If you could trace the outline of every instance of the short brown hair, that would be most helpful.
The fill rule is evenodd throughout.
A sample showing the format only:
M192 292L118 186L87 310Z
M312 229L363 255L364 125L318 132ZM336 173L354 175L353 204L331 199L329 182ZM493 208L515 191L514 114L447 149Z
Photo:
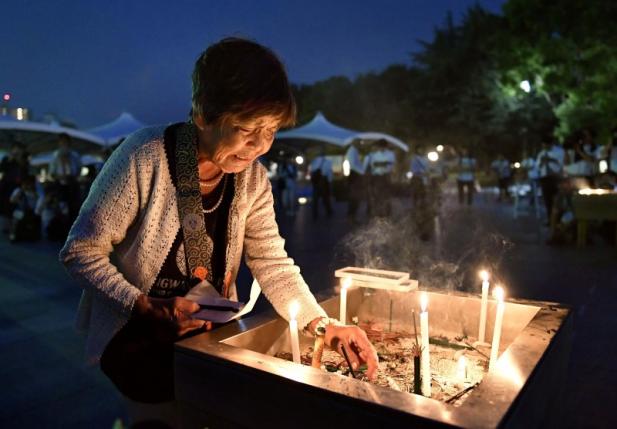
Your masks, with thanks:
M295 123L296 107L294 99L284 66L275 54L269 49L253 41L234 37L221 40L207 48L196 61L192 76L192 100L193 114L201 115L207 124L214 124L223 127L233 120L251 120L260 116L271 115L279 117L283 127L291 126Z

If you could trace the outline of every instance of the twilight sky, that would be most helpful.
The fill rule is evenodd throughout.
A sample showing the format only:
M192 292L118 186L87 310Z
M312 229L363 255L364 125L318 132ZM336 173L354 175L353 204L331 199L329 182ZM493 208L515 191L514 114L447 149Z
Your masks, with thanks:
M448 10L459 20L469 6L477 3L497 14L505 0L231 0L153 0L149 1L113 0L22 0L3 2L0 32L0 93L12 93L12 106L30 107L36 120L48 111L75 122L79 128L88 128L108 122L124 111L129 111L143 122L151 124L183 120L190 107L190 75L195 59L210 44L226 36L237 35L251 38L272 48L286 64L292 83L310 83L336 75L345 75L352 78L361 73L381 70L393 63L410 64L410 52L418 49L417 39L431 40L434 27L443 24Z

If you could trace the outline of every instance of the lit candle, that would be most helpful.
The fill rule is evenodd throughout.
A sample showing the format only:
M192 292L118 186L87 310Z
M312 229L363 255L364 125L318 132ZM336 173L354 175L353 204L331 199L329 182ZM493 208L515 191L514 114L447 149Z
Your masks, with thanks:
M478 340L481 344L485 342L485 337L486 321L487 309L489 286L489 275L487 271L483 270L480 272L480 276L482 279L482 293L480 315L479 327Z
M489 373L495 367L498 356L499 347L501 334L504 311L504 291L502 287L499 286L494 289L494 294L497 300L497 309L493 333L493 337L490 356L489 365Z
M299 304L295 301L291 303L289 311L290 313L289 329L290 333L290 338L293 360L296 363L300 363L300 353L298 331L298 324L296 318L299 311Z
M461 355L458 360L457 365L456 378L462 382L466 381L467 377L467 360L465 356Z
M339 318L342 324L346 324L346 318L347 296L347 289L352 285L352 280L349 276L342 279L341 285L340 306L340 311Z
M431 397L431 373L430 364L429 341L428 313L427 309L428 299L426 292L422 292L420 296L421 310L420 317L422 349L421 360L422 382L422 394L427 397Z

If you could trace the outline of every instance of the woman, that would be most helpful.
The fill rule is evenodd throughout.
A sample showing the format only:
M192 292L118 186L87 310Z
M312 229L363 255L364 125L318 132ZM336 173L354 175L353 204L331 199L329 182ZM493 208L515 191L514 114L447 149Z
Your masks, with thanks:
M299 325L312 334L325 333L325 343L340 351L344 345L354 366L367 363L369 376L373 377L377 366L377 354L363 331L354 326L341 326L328 319L310 292L293 260L287 257L275 220L271 188L265 168L256 160L270 149L277 128L294 124L295 106L285 71L281 63L269 49L247 40L229 38L212 45L197 60L193 73L192 121L166 127L147 128L132 135L114 152L95 181L61 252L61 259L84 289L78 313L78 325L87 332L87 356L92 363L100 360L102 368L124 395L139 403L155 403L173 407L173 342L185 335L209 328L210 323L192 318L199 305L183 297L198 281L207 280L224 298L237 299L235 284L242 254L266 296L281 316L287 317L290 302L299 301L301 312L297 318Z

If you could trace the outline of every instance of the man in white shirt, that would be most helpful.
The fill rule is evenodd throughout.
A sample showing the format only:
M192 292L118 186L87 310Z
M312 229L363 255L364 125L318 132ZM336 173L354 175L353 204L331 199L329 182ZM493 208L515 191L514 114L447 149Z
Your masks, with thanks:
M367 211L369 215L373 213L379 216L389 216L391 211L390 200L390 177L394 167L395 161L395 156L393 152L387 148L388 144L384 138L375 143L375 150L370 153L365 159L365 165L368 176L368 198Z
M545 140L542 145L542 149L539 153L536 159L536 164L539 174L539 180L542 191L544 203L547 213L547 217L549 220L552 212L554 199L558 192L559 183L561 179L565 156L564 149L554 143L552 145L549 141Z
M349 167L349 174L347 182L348 186L348 219L352 222L356 222L356 217L359 204L363 197L364 193L364 180L365 167L360 158L359 152L355 145L352 143L349 147L345 155L345 162L347 162Z
M309 171L313 188L313 194L312 209L313 219L317 219L319 211L319 201L322 200L326 211L327 217L331 217L333 212L330 200L332 177L333 179L332 163L325 155L325 151L323 149L321 155L315 158L309 166Z
M499 193L498 202L510 199L509 190L511 179L512 173L511 175L510 161L506 159L502 154L499 154L497 158L491 164L491 168L494 172L497 178L498 183Z

